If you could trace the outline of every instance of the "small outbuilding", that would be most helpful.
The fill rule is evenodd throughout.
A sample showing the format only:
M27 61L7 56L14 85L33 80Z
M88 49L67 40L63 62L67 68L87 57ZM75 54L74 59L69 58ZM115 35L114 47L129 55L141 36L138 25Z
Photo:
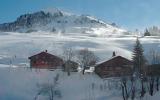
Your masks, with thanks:
M63 63L63 60L60 58L47 52L47 50L44 52L42 52L37 54L30 57L29 56L30 63L30 67L33 68L48 69L56 69L61 67Z
M95 66L95 73L97 74L102 78L112 77L116 77L125 76L132 75L133 64L132 61L129 60L121 56L116 56L114 55L110 60L106 61L103 62Z
M67 71L69 67L70 72L77 72L78 70L78 63L77 63L73 61L67 60L69 61L64 62L64 64L62 66L64 71Z
M151 64L153 65L148 65L147 68L147 75L150 76L160 76L160 64Z

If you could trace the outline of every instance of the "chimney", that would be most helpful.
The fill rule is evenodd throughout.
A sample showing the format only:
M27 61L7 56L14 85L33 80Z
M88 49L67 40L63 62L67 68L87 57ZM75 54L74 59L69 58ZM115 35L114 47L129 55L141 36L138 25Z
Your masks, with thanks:
M112 57L116 56L116 54L114 50L112 56Z
M47 50L44 51L47 53Z

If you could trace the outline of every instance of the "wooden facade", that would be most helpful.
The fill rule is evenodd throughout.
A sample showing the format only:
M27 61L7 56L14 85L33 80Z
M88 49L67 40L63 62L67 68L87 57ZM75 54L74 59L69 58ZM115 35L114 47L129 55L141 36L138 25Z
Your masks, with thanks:
M125 76L132 75L133 63L129 60L121 56L115 56L113 57L109 60L99 64L96 66L95 67L95 73L97 73L101 78L114 77Z
M30 63L30 67L33 68L48 69L56 69L61 67L63 63L63 60L60 58L54 55L47 53L47 50L46 52L42 52L38 54L34 55L30 57L29 56Z

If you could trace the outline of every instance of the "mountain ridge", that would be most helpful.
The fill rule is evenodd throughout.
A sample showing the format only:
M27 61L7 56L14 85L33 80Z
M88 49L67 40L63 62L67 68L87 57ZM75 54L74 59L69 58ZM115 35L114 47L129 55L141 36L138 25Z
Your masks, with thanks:
M44 11L42 10L37 12L26 14L24 14L17 18L18 19L13 22L9 23L0 24L0 31L7 32L14 32L27 33L36 32L40 31L58 33L56 32L67 33L92 33L101 32L104 34L120 33L124 33L128 31L121 29L114 23L110 24L105 23L105 22L91 16L87 15L81 15L69 14L57 9L52 12L50 11ZM101 31L96 31L99 30Z

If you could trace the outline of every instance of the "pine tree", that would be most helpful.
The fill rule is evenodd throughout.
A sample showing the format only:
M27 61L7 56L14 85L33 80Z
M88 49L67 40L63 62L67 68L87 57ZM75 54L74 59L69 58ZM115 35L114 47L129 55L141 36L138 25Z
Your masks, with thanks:
M145 61L146 61L144 56L143 53L144 51L142 46L138 38L137 37L136 43L133 50L133 56L132 61L133 59L134 72L135 72L139 75L145 74L144 73L143 74L144 70Z
M150 32L146 29L145 34L144 32L144 36L151 36Z

